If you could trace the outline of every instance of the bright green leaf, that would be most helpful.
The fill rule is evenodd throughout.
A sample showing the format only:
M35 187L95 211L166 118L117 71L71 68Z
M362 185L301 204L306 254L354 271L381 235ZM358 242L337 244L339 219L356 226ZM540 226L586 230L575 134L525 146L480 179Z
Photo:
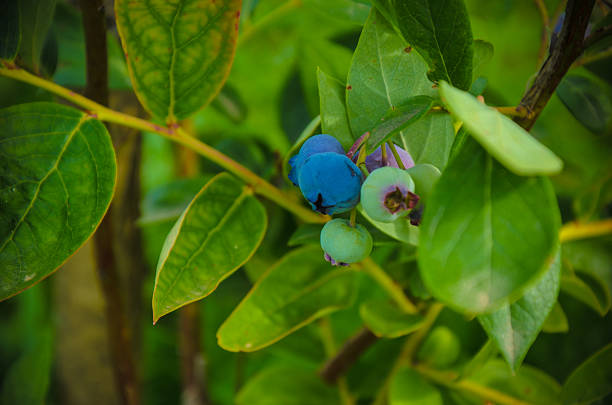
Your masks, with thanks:
M415 52L410 51L384 18L373 8L363 29L354 55L347 82L346 101L349 120L354 137L360 136L367 131L371 131L390 110L406 104L410 98L419 95L434 95L431 83L426 76L427 66L420 56Z
M409 219L405 218L402 218L390 223L380 222L370 218L360 204L357 207L360 214L376 228L385 234L399 241L415 246L419 244L419 227L411 225Z
M518 298L529 285L548 269L554 258L554 251L557 244L560 215L553 189L546 178L528 178L512 174L494 160L478 143L469 137L459 153L442 174L435 187L425 210L420 230L419 267L423 281L433 295L453 308L470 313L481 313L493 310L508 302Z
M3 1L0 5L0 59L10 60L11 61L14 59L18 52L21 39L20 24L21 16L20 18L19 2L14 0L10 1Z
M564 77L555 91L563 103L572 114L580 123L593 132L598 134L603 133L612 126L612 89L604 81L593 76L586 76L573 74Z
M255 351L271 344L318 318L352 304L356 288L356 273L350 270L332 268L323 258L323 253L319 246L307 246L287 254L260 278L249 293L219 329L217 335L219 345L228 351Z
M21 41L19 49L19 54L20 64L22 64L36 73L40 73L41 55L49 29L52 23L56 0L9 0L18 2L20 7L20 13Z
M494 54L494 49L493 45L489 42L482 40L478 39L474 41L473 69L473 79L476 79L480 73L483 66L484 65L491 60Z
M563 403L567 405L574 404L587 404L604 397L612 392L612 343L608 345L593 355L572 372L563 386Z
M319 69L317 71L319 94L322 133L329 134L333 136L340 141L345 150L348 150L352 145L355 139L352 134L349 123L345 103L345 85L336 79L328 75L323 71Z
M409 368L404 368L392 377L389 395L389 405L442 405L443 401L440 391L417 372Z
M368 142L368 147L374 149L384 142L388 140L394 135L402 131L407 127L420 119L430 110L433 105L433 98L426 96L416 96L407 100L406 103L399 106L393 106L372 130Z
M278 365L266 368L249 380L239 392L236 399L236 405L340 405L340 400L337 389L325 384L315 372L287 366Z
M359 313L365 324L373 333L380 337L395 338L409 334L419 328L423 325L423 317L418 314L408 314L401 310L390 301L383 299L365 301L359 308Z
M557 302L553 307L553 308L546 319L542 327L542 331L546 333L566 333L569 329L569 325L567 317L560 304Z
M440 85L440 94L445 105L456 118L461 121L469 132L489 153L510 170L519 175L550 175L558 173L562 169L563 163L556 155L543 145L517 124L509 118L480 102L471 94L457 89L442 81Z
M485 314L478 317L481 324L489 336L493 340L513 371L517 370L541 329L556 302L560 285L560 252L557 252L555 259L543 277L533 286L527 289L521 298L509 305L505 305L493 313Z
M434 368L439 369L447 368L453 365L457 360L461 351L461 343L457 335L449 328L443 325L435 327L427 336L423 342L417 353L417 358L422 364L430 365Z
M32 103L19 105L0 110L0 200L0 300L5 299L33 285L53 272L92 235L107 209L113 193L116 173L115 157L110 137L104 126L98 121L75 109L51 103Z
M409 152L417 164L426 163L432 164L441 170L446 166L455 136L452 119L449 114L432 111L416 122L400 134L399 139L399 145Z
M603 316L610 310L611 304L611 298L609 289L601 279L596 274L581 271L577 271L573 276L564 275L561 280L561 290L587 305L598 313Z
M162 0L118 0L115 4L117 26L128 61L128 66L135 91L144 107L156 118L168 123L174 123L189 116L209 103L221 89L228 75L235 51L241 0L219 0L212 2L205 0L182 0L172 3Z
M153 317L155 322L162 316L187 304L205 297L215 290L221 281L228 277L251 257L263 239L267 224L266 211L260 202L254 197L250 188L227 173L221 173L208 182L194 198L178 220L167 237L158 262L153 295Z
M442 80L449 81L456 87L467 90L471 84L472 75L473 42L469 18L463 0L373 0L373 3L405 40L419 52L427 62L432 70L430 77L436 82Z
M466 378L472 375L483 367L496 356L498 351L495 343L489 338L484 345L480 349L465 365L461 373L462 377Z

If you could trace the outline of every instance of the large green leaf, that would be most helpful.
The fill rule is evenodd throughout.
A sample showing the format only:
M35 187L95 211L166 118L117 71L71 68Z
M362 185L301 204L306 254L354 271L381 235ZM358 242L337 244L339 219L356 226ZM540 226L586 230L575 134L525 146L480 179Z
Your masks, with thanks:
M420 56L405 45L385 19L373 8L363 29L354 55L347 82L346 99L348 115L352 131L355 137L373 129L388 112L394 108L406 104L411 97L419 95L433 95L431 83L426 76L427 66Z
M12 1L3 1L0 5L0 59L13 60L18 52L19 46L21 40L20 23L21 16L20 18L19 2L14 0Z
M468 14L463 0L373 0L373 3L407 42L415 48L425 58L432 70L430 77L435 81L445 80L453 83L456 87L467 90L471 84L473 49L472 34Z
M54 103L33 103L10 107L0 111L0 247L0 300L7 298L34 284L52 273L88 239L95 230L107 209L113 193L116 173L115 156L109 134L101 123L80 111Z
M36 73L40 73L41 61L42 52L48 32L52 22L56 0L10 0L19 2L20 12L21 42L18 55L20 64L30 69Z
M277 365L265 369L248 381L236 396L236 405L340 405L341 401L337 390L326 384L312 371L281 365Z
M611 128L612 122L612 90L606 82L591 75L587 76L573 74L564 77L555 91L563 103L577 120L588 129L596 133L603 133Z
M537 279L552 263L558 238L560 217L554 191L546 178L516 176L497 163L476 141L469 137L459 153L446 169L436 184L425 211L420 231L419 266L424 283L435 297L456 309L470 313L479 313L491 311L510 301L518 298L529 283Z
M144 107L156 118L168 123L174 123L187 117L209 103L220 90L228 75L233 60L237 37L241 0L181 0L170 3L164 0L118 0L115 4L117 26L128 61L128 66L135 91Z
M410 224L410 220L407 218L402 218L390 223L377 221L369 217L360 204L357 206L359 213L375 227L383 233L399 241L415 246L419 244L419 228Z
M208 182L194 198L170 231L163 246L157 267L153 297L153 317L155 322L162 316L187 304L205 297L214 291L221 282L250 259L262 241L267 227L267 220L265 208L254 196L250 188L227 173L221 173Z
M418 314L408 314L386 299L375 299L364 302L360 307L359 312L365 324L373 333L380 337L396 338L410 333L421 327L425 318Z
M478 316L479 321L487 333L498 348L513 371L518 368L543 326L549 314L555 305L559 291L560 283L560 254L558 251L555 259L548 270L537 284L526 290L523 296L512 304L506 305L492 313Z
M446 166L455 137L455 133L451 116L449 114L435 111L431 111L421 119L417 121L399 135L398 143L409 152L417 164L426 163L432 164L441 170Z
M417 372L409 368L404 368L392 377L389 395L389 405L441 405L444 403L440 392L438 388L431 384L422 376Z
M587 404L604 397L612 392L612 343L608 345L596 353L580 365L568 378L563 386L563 403L568 405L571 404Z
M351 131L347 115L345 103L345 85L336 79L326 74L323 70L317 69L322 133L331 135L340 141L345 150L348 150L354 142L354 138Z
M519 175L550 175L558 173L562 169L563 163L556 155L543 145L517 124L509 118L480 102L470 94L455 88L442 81L440 85L440 94L445 105L456 118L461 121L470 134L492 155L511 171Z
M255 351L271 344L318 318L334 311L351 305L356 288L356 273L351 270L334 268L323 260L323 253L319 246L307 246L287 254L260 278L249 293L219 329L217 334L218 344L226 350L235 351Z

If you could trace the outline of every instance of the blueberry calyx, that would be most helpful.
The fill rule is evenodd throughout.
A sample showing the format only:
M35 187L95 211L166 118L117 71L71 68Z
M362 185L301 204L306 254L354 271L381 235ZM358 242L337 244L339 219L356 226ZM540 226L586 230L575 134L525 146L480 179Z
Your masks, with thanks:
M419 196L412 192L407 190L405 192L401 190L397 185L394 190L387 193L384 198L383 204L388 211L392 214L394 214L400 211L408 210L412 210L416 206L419 201Z

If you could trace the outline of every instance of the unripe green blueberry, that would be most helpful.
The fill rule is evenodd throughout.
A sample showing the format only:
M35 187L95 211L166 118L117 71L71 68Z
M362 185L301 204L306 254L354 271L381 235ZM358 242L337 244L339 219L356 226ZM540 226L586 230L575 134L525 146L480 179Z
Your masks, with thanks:
M459 356L461 349L461 345L459 340L455 333L446 326L437 326L432 331L423 343L417 355L418 359L436 368L445 368L454 364Z
M377 221L384 222L391 222L407 214L415 206L418 201L418 196L414 194L415 186L410 174L405 170L388 166L374 170L374 171L368 175L361 188L361 203L363 208L369 217Z
M326 260L330 261L334 265L345 265L363 260L370 255L372 249L373 243L372 237L365 227L359 224L353 227L347 219L336 218L326 223L321 232L320 239L321 245L325 253Z
M415 191L419 196L422 202L426 202L430 195L434 185L441 175L440 170L436 167L430 164L418 164L406 170L408 171L415 185Z

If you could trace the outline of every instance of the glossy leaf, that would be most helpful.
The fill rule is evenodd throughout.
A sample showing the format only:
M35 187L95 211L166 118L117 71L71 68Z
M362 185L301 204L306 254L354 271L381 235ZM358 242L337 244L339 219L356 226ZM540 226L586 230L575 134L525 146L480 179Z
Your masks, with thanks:
M406 101L406 103L399 106L392 107L372 130L368 142L368 146L373 149L377 147L382 143L388 140L394 135L420 119L430 110L433 105L433 99L426 96L416 96Z
M419 244L419 228L410 224L409 218L402 218L393 222L388 223L377 221L369 217L360 204L357 207L360 214L376 228L385 234L399 241L415 246Z
M611 304L611 299L610 292L605 284L597 275L586 272L579 271L572 275L564 275L561 280L561 290L587 305L598 313L603 316L610 310Z
M154 117L168 123L174 123L189 116L209 103L220 90L226 80L233 60L236 43L241 0L218 0L213 2L204 0L180 0L171 4L164 0L144 1L118 0L115 4L117 26L127 58L133 86L141 103Z
M392 377L389 395L389 405L441 405L444 403L440 392L437 387L431 384L422 376L417 372L409 368L404 368Z
M19 0L20 14L21 40L19 51L20 64L22 64L36 73L40 73L41 63L41 56L47 35L52 22L56 0Z
M576 119L583 125L594 133L603 133L612 126L612 89L603 81L591 76L585 76L573 74L564 77L557 88L556 92L563 103Z
M359 308L359 313L365 324L373 333L379 337L395 338L406 335L416 330L422 326L424 320L422 316L418 314L408 314L401 310L392 302L382 299L365 301Z
M550 175L558 173L563 167L562 161L553 153L512 120L490 107L478 101L475 97L468 93L457 89L442 81L440 85L440 94L444 103L457 120L461 121L470 134L493 156L507 168L518 175Z
M19 105L0 110L0 204L2 208L0 218L0 300L5 299L31 286L52 273L92 235L107 209L113 193L116 173L115 157L110 137L104 126L98 121L75 109L52 103L32 103Z
M420 229L419 266L422 278L432 295L455 309L470 313L481 313L491 311L516 298L550 266L554 258L554 251L557 244L560 215L552 187L546 178L528 178L514 175L499 164L475 141L469 137L459 153L442 174L430 198Z
M250 188L227 173L221 173L208 182L194 198L178 220L166 238L157 267L153 297L153 317L155 322L162 316L187 304L205 297L214 291L221 282L251 258L263 239L267 224L266 211L260 202L254 197Z
M407 104L410 98L419 95L433 95L432 83L426 78L427 65L417 53L410 50L398 36L386 20L373 8L363 29L354 55L347 82L346 101L349 120L354 137L358 137L364 133L373 129L387 113L395 107Z
M493 313L478 316L481 324L489 336L496 344L499 350L513 371L518 369L529 349L535 340L556 302L560 285L560 253L557 252L555 260L540 280L533 286L527 289L521 298L509 305L505 305Z
M0 59L12 61L17 54L21 39L19 2L14 0L12 1L3 1L0 5Z
M340 405L341 401L337 390L333 387L325 384L315 372L288 366L277 365L265 369L250 379L239 392L236 398L236 405L272 405L276 404L291 405Z
M409 152L417 164L426 163L432 164L441 170L446 166L455 136L453 124L451 116L447 113L435 112L432 111L402 132L399 138L399 143L405 150Z
M472 66L473 48L472 35L469 18L463 0L374 0L373 3L392 25L402 35L406 42L416 49L427 62L432 70L431 79L436 82L442 80L449 81L456 87L467 90L472 82Z
M563 386L563 404L587 404L604 397L612 392L612 344L609 344L581 364L568 378Z
M553 307L553 308L546 319L542 327L542 331L546 333L566 333L569 329L569 325L567 317L560 304L557 302Z
M356 288L356 275L352 270L332 268L323 258L323 253L319 246L305 246L286 255L263 275L259 279L249 293L221 326L217 334L218 344L225 349L231 351L255 351L275 342L303 326L322 316L351 305Z
M331 135L337 138L343 146L345 150L349 149L353 143L355 138L352 133L349 124L345 103L345 85L336 79L328 75L320 69L317 69L318 86L319 90L320 109L322 133Z

